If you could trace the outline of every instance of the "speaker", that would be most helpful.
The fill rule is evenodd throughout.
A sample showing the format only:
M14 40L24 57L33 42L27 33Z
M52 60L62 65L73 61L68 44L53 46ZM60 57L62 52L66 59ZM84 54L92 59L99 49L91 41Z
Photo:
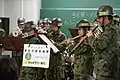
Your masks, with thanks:
M10 19L6 17L0 17L0 28L1 28L5 30L5 34L6 36L9 35L9 24L10 22L9 21Z

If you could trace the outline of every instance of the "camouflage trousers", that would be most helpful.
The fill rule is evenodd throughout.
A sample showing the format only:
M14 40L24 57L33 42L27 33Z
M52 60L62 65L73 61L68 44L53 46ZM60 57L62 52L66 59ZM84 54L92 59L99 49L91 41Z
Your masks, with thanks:
M22 56L23 58L22 54L24 53L20 52L12 52L12 57L17 64L18 68L18 75L20 75L20 71L22 66Z
M45 69L45 80L55 80L54 71L54 59L53 55L50 55L49 68Z
M54 61L55 65L54 63L54 68L55 80L61 80L65 78L65 75L64 70L62 64L63 64L63 60L61 58L61 54L58 54L55 56L54 57L55 60Z
M50 65L48 69L47 68L45 72L46 80L63 80L61 79L65 78L64 74L62 74L63 72L61 64L61 57L58 53L57 55L51 55L50 60Z
M30 67L32 68L24 67L22 69L22 80L44 80L45 78L45 74L44 76L45 69L41 68L34 68Z
M118 62L117 58L112 58L114 59L110 59L113 61L101 60L97 60L99 61L95 62L94 67L94 71L96 76L96 80L119 80L118 71L118 64L117 60Z
M75 59L76 63L75 61L74 68L74 80L77 80L79 75L90 76L92 75L93 70L93 66L92 62L93 58L92 57L88 57L80 56L79 59Z

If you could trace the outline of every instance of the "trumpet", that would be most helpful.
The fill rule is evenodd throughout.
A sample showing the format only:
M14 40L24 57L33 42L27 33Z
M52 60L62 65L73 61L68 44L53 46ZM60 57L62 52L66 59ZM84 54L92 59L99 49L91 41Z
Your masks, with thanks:
M12 36L15 37L26 37L28 35L24 34L20 29L18 30L14 30L16 31L12 32Z
M74 40L82 36L80 35L78 35L72 38L70 38L61 42L60 44L63 44L68 42L68 41L72 43L74 43Z
M12 31L12 36L17 37L19 36L19 32L18 31L14 31L13 33Z
M22 36L23 34L20 28L18 27L17 26L14 32L12 32L12 36L15 37Z

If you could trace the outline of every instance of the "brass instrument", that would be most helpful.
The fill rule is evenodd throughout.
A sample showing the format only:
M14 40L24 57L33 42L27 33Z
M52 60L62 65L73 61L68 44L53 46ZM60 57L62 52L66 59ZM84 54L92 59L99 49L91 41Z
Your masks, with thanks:
M14 37L18 37L19 36L19 32L18 31L14 31L13 33L12 31L12 36Z
M12 36L15 37L21 37L23 38L29 35L26 34L23 34L23 33L19 27L18 26L14 32L12 32Z
M23 34L22 31L14 31L13 33L12 31L12 36L15 37L23 37L23 38L27 36L27 34Z
M88 38L88 36L85 36L81 39L80 39L79 43L71 50L70 54L71 56L76 49L77 47L78 49L78 46L82 44L84 40ZM93 32L99 27L97 26L95 27L94 28L92 31Z
M102 27L98 25L98 28L94 31L94 35L97 39L103 31Z
M74 41L74 40L81 37L81 35L77 35L79 36L76 36L72 38L70 38L61 42L60 44L63 44L67 42L69 40L72 44Z

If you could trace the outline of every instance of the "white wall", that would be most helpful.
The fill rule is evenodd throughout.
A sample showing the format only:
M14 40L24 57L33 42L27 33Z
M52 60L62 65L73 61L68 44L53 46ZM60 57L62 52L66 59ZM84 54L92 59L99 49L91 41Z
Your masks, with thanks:
M0 10L4 10L2 14L0 14L0 16L4 14L4 16L11 18L10 19L10 32L14 31L14 29L17 25L17 24L16 21L17 23L17 18L20 17L25 17L26 21L32 20L35 21L35 24L39 18L40 12L39 13L41 6L41 0L2 0L3 4L1 2L1 0L0 0L0 4L2 4L4 7L2 8L0 8Z
M38 21L40 13L39 14L40 8L40 0L23 0L23 15L26 19L27 20L34 20L36 23Z
M4 16L4 0L0 0L0 15L1 17Z
M9 17L10 19L10 29L9 27L10 31L10 32L14 30L15 27L17 27L17 23L16 22L17 18L21 16L21 9L20 11L21 7L20 9L21 6L20 1L22 0L4 0L4 15L5 17Z

